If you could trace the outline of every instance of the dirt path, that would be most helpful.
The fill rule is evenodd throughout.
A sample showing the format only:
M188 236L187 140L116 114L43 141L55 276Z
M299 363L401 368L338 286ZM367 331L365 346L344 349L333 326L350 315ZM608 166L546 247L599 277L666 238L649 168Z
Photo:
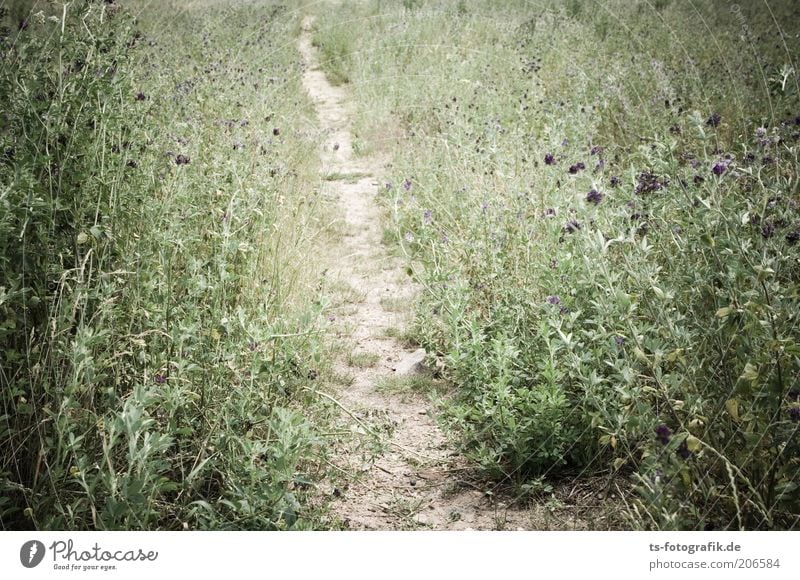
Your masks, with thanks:
M346 380L335 397L342 407L342 428L368 435L341 445L333 454L345 480L327 491L334 496L331 525L352 529L552 529L546 508L510 509L475 485L458 478L465 466L435 423L431 404L425 397L411 391L380 388L394 377L412 375L420 369L414 365L418 355L387 334L387 329L404 327L404 316L398 313L397 304L409 303L417 290L404 272L402 261L389 255L382 243L381 214L373 198L382 182L386 160L375 157L354 157L350 130L352 113L345 88L332 86L318 66L316 50L311 43L312 17L305 17L298 47L305 61L304 86L314 102L323 139L321 177L323 195L335 200L346 223L340 247L330 248L328 278L347 296L337 310L335 324L336 340L345 342L335 372Z

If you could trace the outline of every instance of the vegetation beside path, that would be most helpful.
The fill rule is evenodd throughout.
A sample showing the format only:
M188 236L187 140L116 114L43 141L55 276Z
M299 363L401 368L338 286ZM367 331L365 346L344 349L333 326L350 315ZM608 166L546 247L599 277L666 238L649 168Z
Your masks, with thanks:
M547 495L551 480L604 474L610 487L632 485L635 493L623 493L629 526L653 529L795 529L800 510L797 476L800 465L800 336L798 314L800 241L798 29L793 2L729 3L714 1L548 1L494 0L459 2L409 0L400 3L366 2L332 8L321 17L315 39L333 76L348 85L360 107L354 142L362 151L387 150L393 159L393 175L381 195L392 222L385 238L403 247L415 277L425 288L418 306L414 337L445 366L454 397L443 404L446 419L467 454L499 483L515 482L520 497Z

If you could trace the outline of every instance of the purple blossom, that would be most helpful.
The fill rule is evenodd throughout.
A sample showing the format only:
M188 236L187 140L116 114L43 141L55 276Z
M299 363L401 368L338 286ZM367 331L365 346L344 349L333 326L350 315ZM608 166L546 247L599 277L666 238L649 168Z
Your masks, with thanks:
M728 168L728 161L724 160L715 163L712 167L712 171L715 175L720 176L726 172Z
M565 223L564 230L568 233L573 233L581 228L580 224L576 219L572 219Z
M175 159L176 166L177 165L186 165L190 163L190 157L187 156L182 154L178 154Z
M756 136L757 137L762 139L766 136L767 132L765 128L763 127L758 127L755 132Z
M410 191L412 187L412 183L409 179L405 179L403 182L402 187L403 187L405 191Z
M157 384L164 384L166 381L166 377L164 374L160 373L156 373L154 376L154 382Z
M768 221L762 225L760 232L764 239L769 239L774 235L775 231L775 226L772 222Z
M603 150L603 148L599 146L593 146L590 151L590 155L602 154Z
M635 189L636 194L652 193L663 189L668 185L669 181L665 178L661 178L655 174L649 171L644 171L637 176L637 185Z
M619 177L617 176L612 176L610 180L610 184L612 187L616 187L620 185L621 181Z
M672 435L672 431L664 424L660 424L655 430L657 440L663 445L667 445L670 440Z
M432 216L432 211L430 210L425 210L423 214L423 220L426 225L431 225L432 221L433 221Z
M679 456L685 460L689 459L692 454L688 447L686 440L683 440L676 450L676 452Z
M568 170L570 174L576 174L580 171L585 169L585 165L583 162L579 162L569 167L569 170Z
M554 217L556 216L556 212L555 208L549 208L545 211L544 216L547 217Z
M553 154L551 153L547 153L544 157L544 161L546 165L553 165L555 162L555 158Z
M551 295L546 297L546 301L550 304L553 305L559 305L561 302L560 297L556 295Z
M717 112L713 112L709 117L706 122L706 125L713 127L717 127L720 123L721 121L721 117Z
M614 341L617 346L621 346L624 345L625 342L625 338L621 336L618 335L614 337Z
M596 205L600 203L603 198L603 194L592 188L586 197L586 202L592 203Z
M388 191L390 191L392 188L393 187L391 182L386 182L385 185L385 189Z
M787 392L786 398L790 401L797 402L800 398L800 390L796 389L797 388L793 388Z
M800 239L800 230L794 230L788 233L787 233L785 237L786 241L789 245L795 245Z
M791 420L791 421L796 422L800 422L800 407L793 407L789 408L788 413Z

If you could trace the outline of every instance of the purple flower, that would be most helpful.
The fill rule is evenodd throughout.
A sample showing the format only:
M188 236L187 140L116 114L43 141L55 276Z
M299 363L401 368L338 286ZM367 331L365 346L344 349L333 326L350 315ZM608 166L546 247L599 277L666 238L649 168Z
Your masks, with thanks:
M712 171L715 175L720 176L724 174L727 170L728 166L728 162L723 160L715 163L712 168Z
M709 117L706 122L706 125L713 127L717 127L720 123L721 121L721 117L718 113L714 112Z
M585 169L585 165L583 162L579 162L569 167L569 170L568 170L570 174L576 174L580 171Z
M792 422L799 422L800 420L800 407L791 407L788 411L789 416Z
M621 336L618 335L614 337L614 342L615 342L617 346L622 346L625 342L625 338Z
M701 184L705 181L704 177L698 174L695 174L693 178L693 183L697 185Z
M136 101L144 101L148 98L146 96L143 92L139 91L136 95L135 97Z
M390 182L386 182L385 185L385 189L388 191L392 189L392 183Z
M767 132L765 128L763 127L758 127L755 132L756 137L760 138L764 138L766 136Z
M160 373L156 373L154 377L154 382L157 384L164 384L166 381L166 377L164 374Z
M423 220L426 225L431 225L432 221L432 211L430 210L425 210L423 214Z
M565 224L564 229L567 233L573 233L581 228L581 227L578 221L574 219L571 219Z
M560 302L560 297L556 295L551 295L546 297L546 301L550 304L553 305L559 305L561 301Z
M672 431L664 424L660 424L655 430L657 440L663 445L667 445L670 440L672 435Z
M590 155L602 154L603 150L603 148L599 146L593 146L590 151Z
M190 163L190 157L187 156L182 154L178 154L175 159L176 166L177 165L186 165Z
M637 185L635 189L636 194L652 193L663 189L668 185L669 181L665 178L660 178L655 174L649 171L644 171L637 176Z
M789 390L786 396L786 398L790 401L792 401L797 402L800 398L800 390L794 388L790 390Z
M545 217L555 217L556 215L556 210L553 208L549 208L544 212Z
M775 231L775 226L772 222L768 221L762 225L760 233L764 239L769 239L774 235Z
M592 188L586 197L586 202L592 203L596 205L600 203L603 198L603 194Z
M616 187L620 185L621 181L619 177L617 176L612 176L610 180L610 184L612 187Z
M555 158L553 154L551 153L547 153L544 157L544 161L546 165L553 165L555 162Z
M788 233L787 233L785 237L786 241L789 245L795 245L800 239L800 230L794 230Z
M686 440L683 440L676 450L676 452L679 456L685 460L690 458L692 454L688 447Z
M405 179L403 182L402 187L403 187L405 191L407 191L411 190L412 186L412 182L408 179Z

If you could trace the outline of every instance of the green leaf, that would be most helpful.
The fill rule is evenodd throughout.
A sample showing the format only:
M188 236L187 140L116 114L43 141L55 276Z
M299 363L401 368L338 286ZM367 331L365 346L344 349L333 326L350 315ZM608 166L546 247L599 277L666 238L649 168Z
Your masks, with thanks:
M728 413L734 421L738 423L740 421L739 412L739 404L737 399L728 399L725 403L725 407Z
M749 382L755 382L758 378L759 374L757 368L748 362L745 366L744 370L742 374L739 378L742 380Z

